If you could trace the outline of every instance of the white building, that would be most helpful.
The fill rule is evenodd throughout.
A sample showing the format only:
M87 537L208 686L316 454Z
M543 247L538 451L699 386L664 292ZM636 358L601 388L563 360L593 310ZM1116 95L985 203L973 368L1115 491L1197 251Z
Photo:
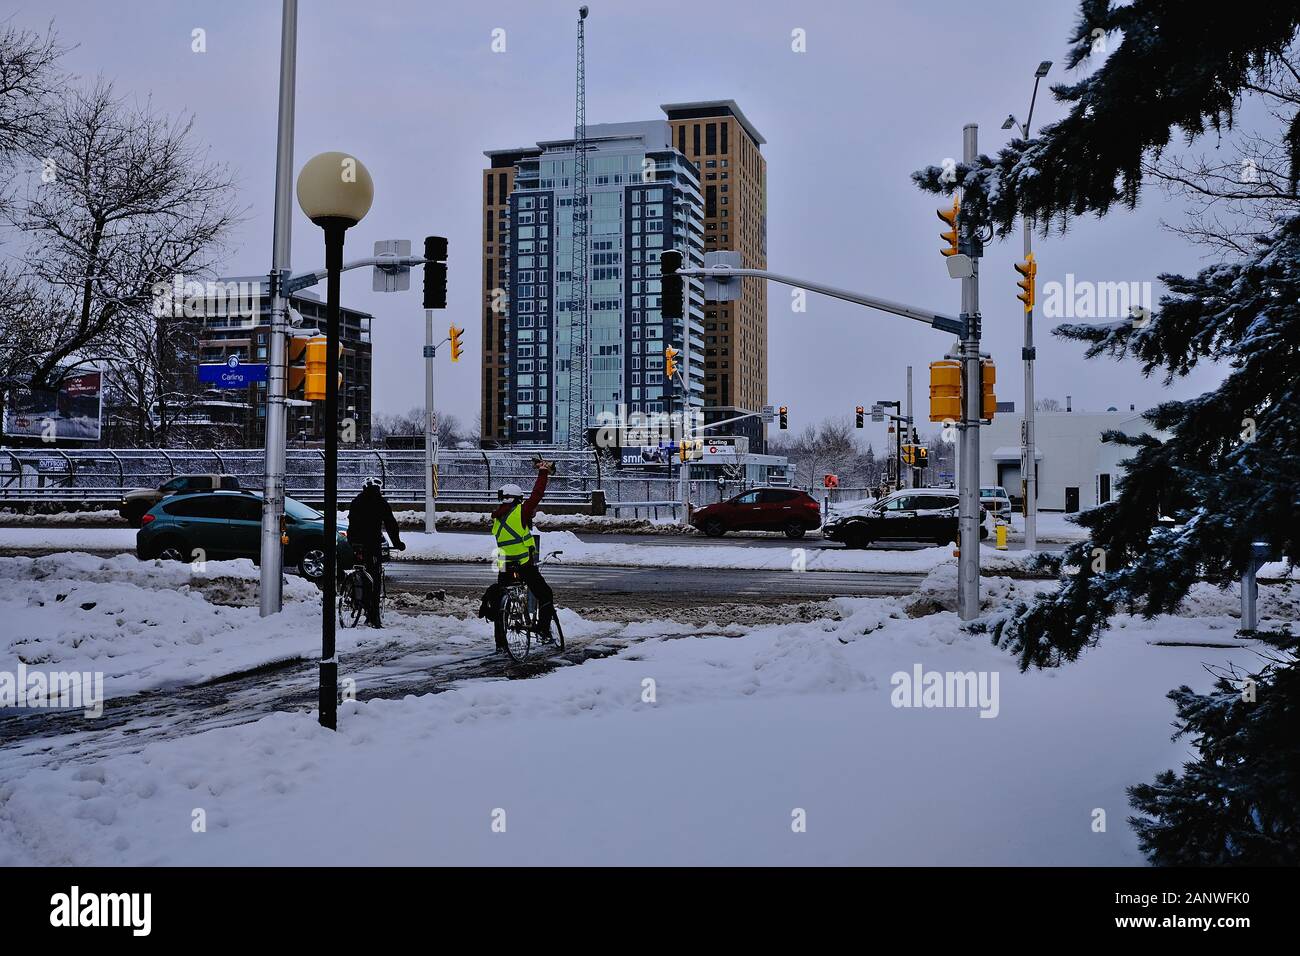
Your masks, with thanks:
M1088 509L1112 500L1116 493L1116 486L1124 471L1121 462L1133 455L1133 449L1101 442L1103 432L1115 430L1132 435L1151 433L1151 427L1131 406L1127 411L1110 410L1100 413L1075 411L1039 412L1035 416L1038 475L1038 506L1040 510L1074 512ZM1023 499L1021 468L1021 441L1022 415L998 414L991 424L981 429L980 481L982 486L1003 485L1019 510Z

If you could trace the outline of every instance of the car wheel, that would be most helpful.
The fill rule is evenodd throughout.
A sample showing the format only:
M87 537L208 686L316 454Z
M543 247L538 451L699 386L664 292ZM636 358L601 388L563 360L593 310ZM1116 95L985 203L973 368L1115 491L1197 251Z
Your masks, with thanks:
M847 548L860 550L864 550L870 545L871 541L869 537L865 532L859 531L852 531L845 535L845 544Z
M325 564L325 556L323 545L319 542L310 542L305 548L298 561L298 570L303 577L318 583L324 576Z
M706 535L712 537L721 537L726 533L726 529L721 520L715 518L707 520L703 525L703 530Z
M164 538L154 546L154 557L162 560L175 561L183 561L187 560L185 545L179 538Z
M784 533L787 538L794 539L800 539L804 537L806 529L803 525L796 522L791 522L786 528Z
M982 541L988 539L989 533L987 527L981 526L980 531L980 540Z

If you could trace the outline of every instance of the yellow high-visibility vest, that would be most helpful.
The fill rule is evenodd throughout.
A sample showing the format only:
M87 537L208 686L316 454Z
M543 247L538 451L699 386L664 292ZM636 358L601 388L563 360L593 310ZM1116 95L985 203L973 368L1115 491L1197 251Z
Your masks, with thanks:
M530 560L536 548L536 542L530 530L525 528L522 517L522 502L509 511L504 521L494 518L492 525L492 532L495 538L500 557L507 562L525 564Z

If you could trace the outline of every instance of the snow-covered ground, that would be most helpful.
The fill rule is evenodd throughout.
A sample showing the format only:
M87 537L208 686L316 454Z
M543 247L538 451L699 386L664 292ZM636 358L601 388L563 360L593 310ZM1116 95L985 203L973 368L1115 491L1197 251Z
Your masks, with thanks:
M40 527L0 528L0 549L15 551L58 549L64 551L88 550L135 552L137 529L126 527L100 527L83 525L76 527Z
M263 620L257 609L258 570L251 561L209 561L200 571L185 563L141 562L129 554L107 558L75 553L33 558L0 558L0 619L6 624L0 634L0 673L15 674L20 663L30 671L103 673L103 694L109 698L155 688L194 683L273 662L320 654L320 591L303 579L286 577L284 614ZM372 636L366 631L340 631L341 644Z
M341 705L338 733L323 731L311 713L291 713L61 764L33 760L29 744L0 750L0 864L335 864L342 857L354 864L1140 864L1124 789L1188 758L1189 743L1169 740L1173 709L1164 692L1183 683L1205 689L1212 679L1203 666L1256 665L1258 646L1235 638L1230 595L1195 593L1184 616L1145 621L1120 614L1098 647L1063 669L1023 674L982 636L965 635L949 611L909 617L906 599L838 599L825 619L700 634L698 627L652 622L625 626L643 639L615 655L526 680L473 680L433 695ZM252 609L221 606L251 580L253 566L234 562L223 586L188 579L188 566L62 555L0 562L7 620L36 621L55 603L43 645L54 662L79 653L96 628L72 624L87 598L120 606L99 618L101 660L144 655L149 660L127 672L196 677L219 668L201 652L209 639L236 654L316 634L312 602L300 600L268 625ZM983 694L968 706L931 707L904 685L919 673L970 674ZM424 617L421 634L434 648L462 640L465 624L450 618ZM1288 588L1268 588L1265 615L1296 616ZM986 588L1003 599L1044 584L993 579ZM571 642L580 643L595 626L565 620ZM160 642L146 648L149 606ZM926 586L946 588L944 568ZM1105 812L1105 832L1095 832L1098 809Z
M472 682L440 695L342 705L337 735L320 729L311 714L283 714L81 765L0 773L0 861L92 864L331 864L341 851L355 864L768 864L1136 864L1142 861L1126 823L1125 788L1185 759L1188 745L1169 742L1170 705L1163 692L1179 683L1208 684L1202 663L1250 662L1252 651L1152 646L1153 639L1210 636L1232 643L1230 621L1125 621L1078 664L1058 671L1022 674L982 640L961 636L951 615L904 619L890 600L841 601L843 620L763 628L737 638L652 639L623 654L528 681ZM977 708L896 708L896 675L917 668L997 675L996 707ZM1092 831L1097 808L1107 812L1106 833Z

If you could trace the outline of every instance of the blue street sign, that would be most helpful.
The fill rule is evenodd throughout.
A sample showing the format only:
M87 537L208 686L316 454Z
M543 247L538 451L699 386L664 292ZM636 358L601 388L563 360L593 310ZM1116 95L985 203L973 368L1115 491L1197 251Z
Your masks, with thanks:
M198 365L199 381L206 384L213 384L221 388L239 388L246 387L257 382L267 381L268 367L264 362L247 365L241 364L237 356L232 356L224 363L204 364Z

